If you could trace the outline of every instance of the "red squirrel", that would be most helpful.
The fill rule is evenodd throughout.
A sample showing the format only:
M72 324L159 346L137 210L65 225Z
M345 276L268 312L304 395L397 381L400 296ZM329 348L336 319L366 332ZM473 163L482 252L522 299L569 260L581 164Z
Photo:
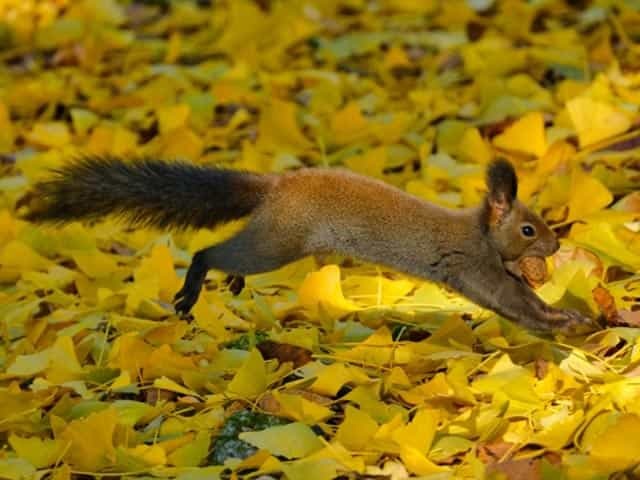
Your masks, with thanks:
M305 168L281 174L259 174L150 159L131 161L109 156L81 158L57 170L51 179L36 184L35 193L41 205L26 217L34 221L61 223L77 220L98 220L110 214L122 217L134 225L168 228L211 228L225 221L250 216L246 226L232 238L195 253L184 283L175 300L176 312L187 314L198 299L208 269L214 269L241 276L269 271L306 256L324 253L337 253L390 267L404 273L444 284L481 306L532 329L570 329L591 321L577 311L554 308L543 302L510 265L525 257L546 257L560 248L557 239L545 222L517 199L517 177L512 165L503 159L488 166L486 177L488 192L478 207L457 210L444 208L417 198L383 182L340 169Z

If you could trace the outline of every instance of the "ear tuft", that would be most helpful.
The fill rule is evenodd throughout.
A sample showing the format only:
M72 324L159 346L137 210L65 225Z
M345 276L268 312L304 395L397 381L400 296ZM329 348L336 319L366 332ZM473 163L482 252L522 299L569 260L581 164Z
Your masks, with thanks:
M486 179L490 197L502 197L510 204L517 196L517 177L514 169L511 163L503 159L499 159L494 162L488 167Z

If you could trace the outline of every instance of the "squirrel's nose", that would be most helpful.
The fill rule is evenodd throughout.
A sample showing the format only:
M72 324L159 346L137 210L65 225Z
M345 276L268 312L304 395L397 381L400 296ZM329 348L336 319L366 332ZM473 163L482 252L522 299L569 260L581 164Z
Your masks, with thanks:
M553 240L553 244L551 248L551 254L552 254L558 251L560 247L560 244L557 238L554 237Z

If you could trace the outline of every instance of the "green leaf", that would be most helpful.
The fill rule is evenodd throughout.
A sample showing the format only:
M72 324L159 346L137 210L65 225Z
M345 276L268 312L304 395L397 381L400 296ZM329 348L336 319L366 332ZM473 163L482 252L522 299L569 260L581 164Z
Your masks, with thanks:
M265 449L274 455L279 455L290 459L304 457L316 451L321 449L324 445L313 431L306 425L302 423L296 422L287 425L271 427L257 432L244 432L239 435L240 439L249 443L261 449Z

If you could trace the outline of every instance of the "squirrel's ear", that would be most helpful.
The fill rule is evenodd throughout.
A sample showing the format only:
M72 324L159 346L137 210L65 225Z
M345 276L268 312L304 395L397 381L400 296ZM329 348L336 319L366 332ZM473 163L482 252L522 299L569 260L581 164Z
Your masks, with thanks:
M487 200L490 211L490 216L489 220L491 224L499 224L509 212L517 196L517 177L513 166L507 160L497 160L488 167L486 180L488 189Z

